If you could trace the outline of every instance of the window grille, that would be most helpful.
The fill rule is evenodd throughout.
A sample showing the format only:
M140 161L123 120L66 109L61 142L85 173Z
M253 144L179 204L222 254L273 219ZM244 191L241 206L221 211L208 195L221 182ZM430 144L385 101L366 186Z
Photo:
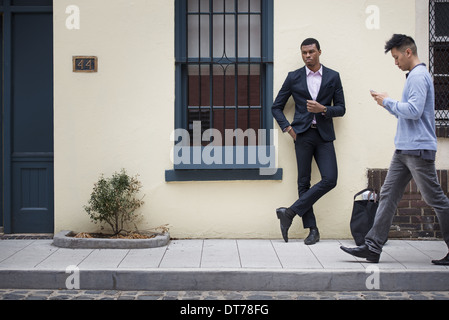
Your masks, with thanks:
M184 88L182 127L189 130L192 139L193 123L201 120L201 130L216 129L221 133L223 141L219 142L224 145L225 129L240 129L244 131L252 128L257 136L258 130L266 128L266 110L267 98L265 94L267 77L267 64L273 62L269 59L265 11L267 0L182 0L177 3L183 7L181 11L184 16L185 27L181 34L186 40L177 42L183 46L178 50L184 53L185 59L177 57L177 62L181 64L182 73L181 77ZM245 139L245 145L254 145L249 139ZM202 141L203 145L210 143Z
M429 48L430 46L429 65L430 71L433 76L435 89L435 116L437 127L449 127L449 0L430 0L429 21L430 41Z

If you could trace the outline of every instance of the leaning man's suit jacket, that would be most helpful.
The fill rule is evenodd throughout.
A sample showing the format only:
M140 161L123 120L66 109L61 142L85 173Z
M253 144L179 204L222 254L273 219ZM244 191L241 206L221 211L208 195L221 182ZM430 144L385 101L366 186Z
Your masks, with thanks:
M307 77L305 67L289 73L272 106L272 114L283 131L290 125L292 126L296 134L300 134L309 129L312 123L314 115L316 115L317 129L324 141L333 141L336 139L334 130L333 117L340 117L344 115L346 111L345 106L344 93L339 73L323 66L322 83L316 101L327 108L326 114L319 113L315 114L308 112L307 107L307 100L312 100L307 84ZM288 100L292 95L295 103L295 109L294 118L291 125L286 118L283 111Z

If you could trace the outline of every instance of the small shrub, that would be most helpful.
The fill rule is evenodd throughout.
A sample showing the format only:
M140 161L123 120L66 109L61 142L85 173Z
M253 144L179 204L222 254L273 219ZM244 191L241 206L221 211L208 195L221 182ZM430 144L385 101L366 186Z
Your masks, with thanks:
M142 199L138 199L137 196L142 186L141 182L136 178L138 176L130 177L123 168L119 173L115 172L111 178L105 178L102 173L97 183L95 183L88 205L84 207L90 218L95 223L103 223L109 225L114 235L116 235L125 230L125 226L137 218L135 211L144 203Z

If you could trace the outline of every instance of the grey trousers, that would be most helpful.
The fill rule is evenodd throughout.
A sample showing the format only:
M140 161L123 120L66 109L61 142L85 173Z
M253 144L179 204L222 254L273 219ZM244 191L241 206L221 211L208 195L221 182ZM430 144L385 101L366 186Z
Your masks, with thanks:
M388 234L399 202L402 198L406 187L413 177L421 194L425 202L435 210L441 229L444 240L449 249L449 200L444 193L439 183L434 161L424 160L420 157L409 155L395 153L380 193L379 205L374 222L373 226L366 236L364 241L370 250L380 254L384 245L388 238Z

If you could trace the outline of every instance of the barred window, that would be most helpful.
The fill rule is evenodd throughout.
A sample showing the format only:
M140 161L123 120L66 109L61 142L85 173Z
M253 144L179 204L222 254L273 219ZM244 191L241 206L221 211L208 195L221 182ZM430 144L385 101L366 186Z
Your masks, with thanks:
M435 116L437 127L449 127L449 0L430 0L429 20L430 40L430 49L429 62L430 71L433 76L435 89Z
M269 5L273 0L179 0L176 2L178 15L176 20L178 33L176 44L177 80L177 93L176 124L177 128L186 128L190 133L191 140L194 123L201 122L201 130L214 129L219 131L223 139L220 145L224 145L225 129L253 129L257 136L258 129L266 129L271 127L272 118L267 106L272 100L272 39L272 29ZM255 145L254 140L245 139L244 145ZM203 145L210 143L202 140Z
M176 70L175 97L175 129L174 167L176 176L183 174L181 170L213 170L212 175L217 175L220 169L241 169L240 173L257 171L262 168L272 168L274 164L274 147L272 141L273 120L270 107L273 100L273 0L175 0L175 54Z

